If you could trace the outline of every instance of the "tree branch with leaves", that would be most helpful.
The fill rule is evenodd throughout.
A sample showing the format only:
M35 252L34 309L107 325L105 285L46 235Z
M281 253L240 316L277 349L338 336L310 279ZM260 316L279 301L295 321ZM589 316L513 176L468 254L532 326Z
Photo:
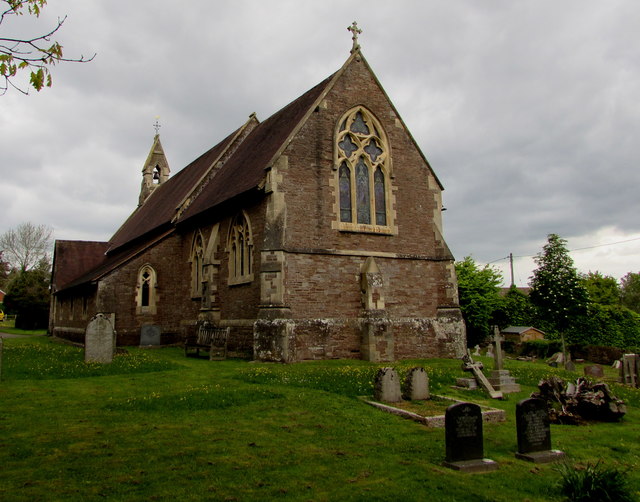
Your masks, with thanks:
M15 89L24 94L28 94L28 90L14 83L14 79L23 71L29 72L29 86L39 91L45 87L51 87L52 83L50 68L60 62L88 62L94 60L95 54L87 59L82 55L78 58L68 58L63 55L63 46L52 38L62 27L67 18L58 19L55 26L43 34L26 37L8 37L3 35L3 28L6 22L14 16L19 16L26 13L35 17L39 17L48 0L0 0L4 6L0 15L0 95L4 95L10 87Z

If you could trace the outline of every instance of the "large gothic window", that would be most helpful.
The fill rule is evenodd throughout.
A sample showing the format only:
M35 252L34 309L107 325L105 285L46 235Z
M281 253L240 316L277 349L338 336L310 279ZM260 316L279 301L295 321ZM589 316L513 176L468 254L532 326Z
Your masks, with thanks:
M343 230L386 233L390 231L390 210L389 206L390 174L390 151L386 135L380 124L370 111L360 106L351 110L340 119L335 140L335 152L339 214L339 228Z
M140 314L148 313L155 314L156 310L157 295L156 290L157 285L156 278L156 271L149 265L144 265L139 271L138 275L136 300L137 308L137 312Z
M253 243L250 224L248 217L244 212L240 212L233 220L230 227L228 240L229 264L229 284L237 284L247 282L253 280Z

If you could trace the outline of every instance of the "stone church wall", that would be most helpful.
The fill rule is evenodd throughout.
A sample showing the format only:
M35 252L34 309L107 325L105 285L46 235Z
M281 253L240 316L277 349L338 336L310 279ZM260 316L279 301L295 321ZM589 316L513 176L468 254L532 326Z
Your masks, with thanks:
M182 237L178 234L172 234L116 270L100 281L98 292L98 310L104 312L116 312L115 328L117 332L117 345L139 345L141 327L148 324L162 327L162 343L174 343L182 339L189 326L194 324L197 318L199 304L190 300L190 269L188 247L183 246ZM152 265L157 274L156 313L138 313L136 299L138 275L139 271L146 264Z

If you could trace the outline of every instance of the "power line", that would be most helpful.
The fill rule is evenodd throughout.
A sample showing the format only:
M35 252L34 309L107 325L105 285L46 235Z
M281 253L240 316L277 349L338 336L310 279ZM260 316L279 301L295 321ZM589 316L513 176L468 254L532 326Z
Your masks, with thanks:
M628 239L609 243L587 246L573 249L569 249L568 252L572 252L591 249L616 245L629 242L640 240L640 237ZM506 256L486 263L490 264L505 260L509 260L511 256ZM536 254L529 255L514 255L513 258L532 258L538 255Z

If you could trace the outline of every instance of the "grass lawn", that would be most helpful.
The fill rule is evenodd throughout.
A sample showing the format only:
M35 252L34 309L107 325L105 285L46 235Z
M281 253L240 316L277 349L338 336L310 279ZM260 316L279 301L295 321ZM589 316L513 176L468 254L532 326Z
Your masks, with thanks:
M151 350L131 349L110 365L84 364L82 350L41 337L4 340L0 387L0 501L68 500L314 500L341 500L528 501L561 500L555 487L561 476L551 464L533 465L516 459L515 403L531 394L540 378L549 374L568 375L545 365L507 360L506 365L518 379L523 391L502 401L486 399L480 391L466 392L449 388L456 376L464 376L457 360L404 361L394 366L402 372L419 364L428 371L432 392L505 409L508 422L484 425L485 455L500 463L499 471L483 474L464 474L444 468L444 432L382 412L358 400L358 396L372 394L372 379L379 365L360 361L323 361L284 365L231 360L218 362L184 357L181 348ZM640 391L612 384L615 395L627 401L628 413L620 423L593 423L583 426L552 426L552 447L566 451L572 465L600 461L605 465L626 471L636 495L640 494L639 416ZM489 359L480 358L489 369Z

